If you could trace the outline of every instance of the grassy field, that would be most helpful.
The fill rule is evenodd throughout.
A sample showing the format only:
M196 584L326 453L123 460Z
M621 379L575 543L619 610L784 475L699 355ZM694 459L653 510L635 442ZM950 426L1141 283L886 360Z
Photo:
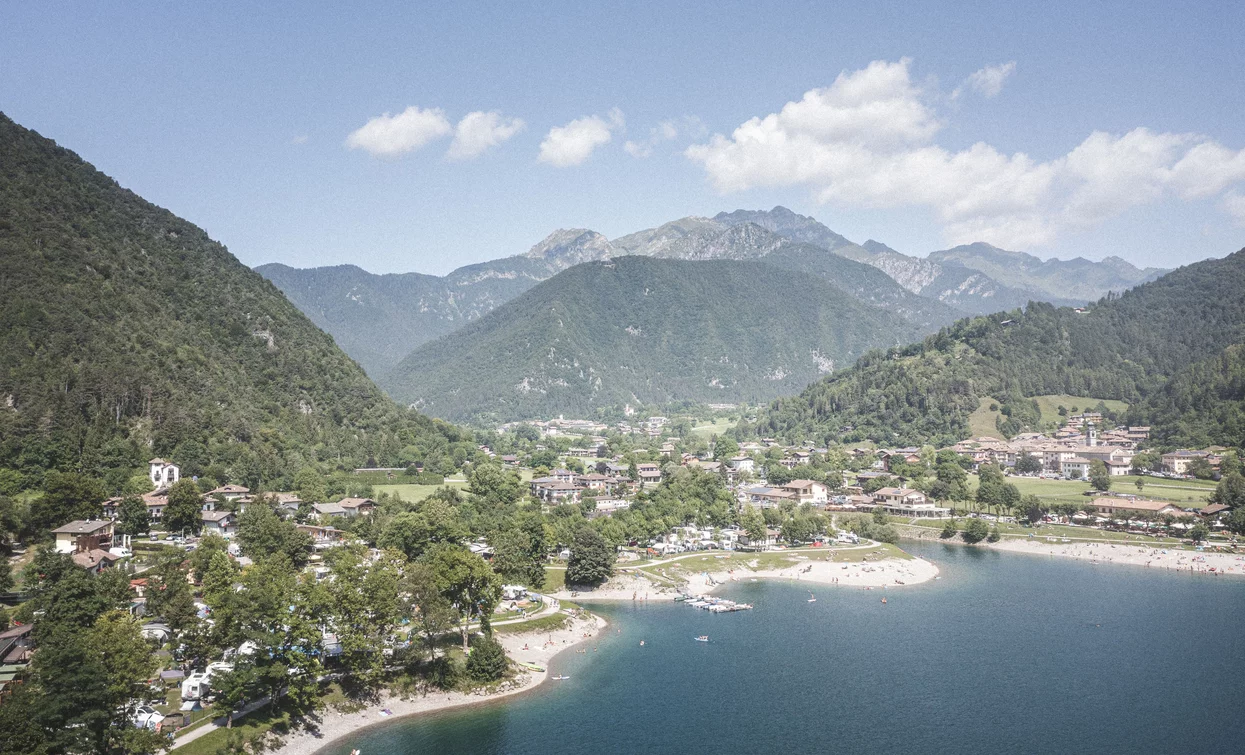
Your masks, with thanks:
M971 437L975 438L984 436L989 437L998 437L999 433L996 427L996 419L1002 415L997 409L993 411L989 410L991 405L998 406L998 402L990 397L984 397L980 399L979 408L970 414L968 420Z
M452 487L462 489L468 487L466 482L447 482L444 486L409 484L386 484L373 486L374 494L378 496L385 493L395 496L406 502L411 503L420 501L427 497L440 487Z
M734 428L738 420L734 420L722 418L708 424L701 424L692 428L692 432L703 436L707 438L712 435L720 435L727 430Z
M1112 478L1112 493L1138 495L1151 500L1169 501L1178 506L1200 508L1207 504L1207 498L1215 489L1215 482L1195 480L1172 480L1150 477L1128 476ZM1089 482L1072 480L1054 480L1024 477L1009 477L1007 481L1016 485L1022 495L1035 495L1050 503L1059 502L1086 503L1091 499L1083 494L1091 489ZM976 475L969 475L970 488L975 491L978 479ZM1138 479L1144 480L1144 488L1139 491L1135 484Z
M1100 401L1112 412L1121 413L1128 409L1128 404L1123 401L1108 399L1100 399L1059 394L1033 397L1041 412L1041 423L1061 424L1063 420L1058 413L1058 407L1062 405L1067 409L1069 414L1078 413L1071 410L1074 406L1081 412L1094 409Z
M543 591L548 593L555 592L565 587L565 568L554 568L546 567L545 572L545 583Z

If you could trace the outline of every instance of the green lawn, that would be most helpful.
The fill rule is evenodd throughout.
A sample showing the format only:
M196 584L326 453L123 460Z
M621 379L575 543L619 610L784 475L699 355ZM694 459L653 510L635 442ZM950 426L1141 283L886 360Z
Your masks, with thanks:
M418 502L429 496L440 487L452 487L462 489L468 487L466 482L447 482L444 486L411 484L395 484L373 485L374 494L378 496L385 493L395 496L409 503Z
M545 570L545 579L544 592L552 593L562 589L565 585L565 568L547 568Z
M1172 480L1150 477L1129 476L1112 478L1111 492L1123 494L1138 495L1151 500L1169 501L1178 506L1200 508L1205 505L1210 494L1214 491L1216 483L1211 481L1191 480ZM1073 480L1058 480L1013 476L1007 478L1009 482L1015 484L1023 495L1037 495L1046 503L1065 502L1083 504L1093 500L1083 494L1091 489L1089 482ZM978 479L976 475L969 475L970 488L975 491ZM1144 480L1144 488L1139 491L1135 484L1138 479Z
M990 397L982 397L979 402L979 407L969 415L968 421L971 437L975 438L984 436L989 437L998 437L1000 434L996 426L996 419L1002 415L997 409L990 411L990 405L998 406L998 402Z
M712 435L720 435L726 431L736 426L737 420L723 418L714 420L712 423L698 425L692 428L692 432L703 436L707 438Z
M1068 414L1083 412L1087 410L1092 411L1100 401L1112 412L1121 413L1127 410L1129 404L1119 400L1072 396L1064 394L1054 394L1032 397L1037 403L1041 413L1040 422L1045 423L1062 424L1064 418L1058 414L1058 408L1061 404L1068 410ZM1078 408L1078 412L1071 412L1074 406Z

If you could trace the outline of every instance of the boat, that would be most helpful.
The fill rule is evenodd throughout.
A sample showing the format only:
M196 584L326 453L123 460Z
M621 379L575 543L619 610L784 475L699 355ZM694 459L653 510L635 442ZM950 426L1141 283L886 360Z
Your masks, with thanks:
M554 680L568 680L570 677L566 675L558 675L551 678Z
M886 597L884 597L881 599L881 603L885 604L887 601Z
M641 640L639 644L640 646L644 646L645 645L645 641L643 640Z
M694 637L695 641L708 643L709 637L705 635Z
M810 591L810 598L806 601L810 603L812 602L816 602L816 599L814 595Z
M519 662L518 665L529 670L537 672L543 673L547 670L545 668L534 663L528 662Z

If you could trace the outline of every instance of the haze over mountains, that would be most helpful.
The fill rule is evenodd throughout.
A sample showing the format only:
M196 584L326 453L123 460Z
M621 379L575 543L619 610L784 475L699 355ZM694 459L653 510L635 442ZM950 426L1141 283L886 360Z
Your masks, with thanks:
M1037 258L978 244L920 258L904 255L872 240L858 246L812 218L778 207L768 211L737 211L708 218L688 217L611 240L589 229L559 229L523 254L460 268L443 277L418 274L375 275L349 265L301 270L275 264L256 267L375 377L382 378L410 351L463 326L565 269L581 263L631 255L683 260L763 260L796 273L816 274L858 298L886 307L929 330L968 314L980 314L1019 307L1032 300L1078 305L1157 277L1162 270L1140 270L1115 257L1098 264L1084 260L1043 262ZM865 265L884 274L870 274Z

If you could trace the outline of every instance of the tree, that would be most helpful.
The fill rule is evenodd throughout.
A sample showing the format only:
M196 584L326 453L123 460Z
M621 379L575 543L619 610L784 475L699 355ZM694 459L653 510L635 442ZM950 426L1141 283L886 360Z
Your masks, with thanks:
M1139 494L1143 493L1145 485L1145 478L1139 475L1135 481L1135 485L1137 488Z
M179 634L190 628L196 621L196 610L190 586L187 580L188 570L185 560L185 554L179 550L170 550L159 554L155 567L148 573L147 604L147 613L163 618L172 630Z
M490 636L478 638L472 643L471 651L466 662L466 674L476 682L485 683L496 681L503 677L509 665L504 649L499 642Z
M1094 460L1090 462L1089 477L1089 481L1093 489L1100 491L1107 491L1111 488L1112 481L1110 473L1104 462L1100 460Z
M956 519L953 517L945 520L940 536L943 539L950 539L955 537L958 533L958 528Z
M1212 479L1214 475L1214 471L1209 461L1204 457L1197 457L1191 461L1188 467L1189 473L1194 477L1198 479L1207 480Z
M33 503L31 509L32 523L37 530L53 529L74 520L99 518L102 514L101 505L108 495L100 481L82 474L48 471L44 478L44 494Z
M294 488L302 502L315 503L324 502L328 497L326 481L319 471L312 467L305 467L296 474L294 480Z
M542 589L545 581L544 567L547 548L545 544L543 523L538 514L527 516L511 527L495 534L489 541L494 550L493 568L504 580L525 585L537 590Z
M449 600L441 592L432 568L427 563L418 562L408 565L404 578L404 587L410 601L409 607L414 627L423 638L428 650L429 658L436 659L436 640L443 634L454 627L458 619L458 614Z
M305 564L311 555L312 543L310 535L299 530L294 522L283 519L277 515L271 503L262 498L253 502L238 519L238 541L243 554L257 562L280 554L295 566L300 567Z
M115 530L120 534L132 537L148 531L150 527L150 516L146 505L140 496L130 494L124 497L118 508L118 519Z
M1161 469L1161 457L1158 453L1151 451L1146 451L1137 454L1133 457L1131 468L1134 473L1140 474Z
M1022 452L1017 459L1015 466L1016 472L1022 474L1036 474L1041 472L1043 468L1042 462L1037 458L1026 452Z
M1198 521L1187 531L1189 536L1195 544L1206 540L1209 534L1209 530L1207 526L1204 522Z
M966 543L973 544L977 543L986 538L989 534L990 529L985 520L974 517L969 519L963 531L963 538Z
M601 584L610 577L616 556L616 553L595 529L585 523L576 530L570 546L570 552L565 578L567 584L593 586Z
M483 559L460 546L443 544L430 549L422 559L430 568L439 591L457 610L464 654L468 649L469 625L474 620L479 620L485 631L489 629L488 619L501 596L501 582Z
M991 543L997 543L1001 538L1001 534L997 523L991 527L987 536L987 541Z
M203 497L194 482L189 479L182 479L169 488L168 502L162 517L162 523L165 530L171 533L179 533L184 531L197 535L202 527L202 517Z
M714 455L716 460L723 462L739 454L740 449L738 444L734 439L729 436L717 436L714 442Z
M475 464L470 477L469 488L470 494L481 501L486 507L495 508L513 505L523 498L525 489L520 477L516 471L504 468L495 462Z
M767 526L763 517L755 508L750 506L746 506L740 517L740 525L747 534L750 542L754 544L765 544L767 536Z

